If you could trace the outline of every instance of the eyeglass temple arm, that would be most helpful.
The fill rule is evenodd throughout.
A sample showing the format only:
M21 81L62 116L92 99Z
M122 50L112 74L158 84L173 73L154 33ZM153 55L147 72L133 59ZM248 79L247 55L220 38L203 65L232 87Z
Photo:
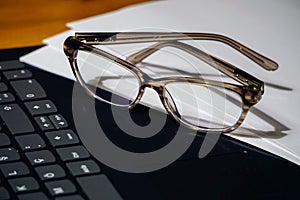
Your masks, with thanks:
M131 33L75 33L75 36L78 40L83 41L87 44L121 44L130 43L153 42L171 41L178 40L211 40L221 42L227 44L247 57L265 69L270 71L278 69L278 64L274 61L262 55L234 40L228 37L221 35L209 33L155 33L151 33L133 32Z
M251 85L255 85L259 88L264 83L246 72L223 60L219 58L205 52L199 49L194 47L187 44L176 41L167 41L165 42L160 42L153 45L140 51L129 56L127 59L130 63L135 64L142 62L144 59L160 49L164 47L169 46L177 48L182 50L192 55L208 64L237 81L243 84L248 86Z

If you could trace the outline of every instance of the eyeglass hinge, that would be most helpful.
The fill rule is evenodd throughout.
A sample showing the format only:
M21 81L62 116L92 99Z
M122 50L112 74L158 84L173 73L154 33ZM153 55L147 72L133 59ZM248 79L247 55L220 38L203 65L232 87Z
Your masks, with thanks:
M263 87L262 85L259 89L259 87L255 85L250 85L245 88L245 99L246 99L248 103L252 104L256 104L257 102L261 100L264 90L263 91Z
M247 86L249 87L247 88L251 88L252 91L262 91L263 93L264 87L264 83L258 79L251 75L241 70L236 68L234 72L234 75L238 82L239 82Z
M75 36L79 41L89 44L93 44L101 42L110 42L116 40L116 33L103 33L99 34L89 33L76 33Z

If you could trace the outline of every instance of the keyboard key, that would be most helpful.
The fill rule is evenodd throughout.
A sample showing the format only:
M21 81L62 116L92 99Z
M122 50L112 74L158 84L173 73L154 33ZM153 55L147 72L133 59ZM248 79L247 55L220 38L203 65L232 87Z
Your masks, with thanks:
M0 165L0 168L5 178L15 177L29 174L29 170L27 166L22 162L18 162L14 163L11 163Z
M50 151L46 150L42 150L42 151L31 152L25 153L25 154L27 158L31 164L31 165L35 166L36 165L47 164L55 162L56 160L54 156Z
M57 130L58 129L66 128L68 127L68 123L67 122L62 115L57 114L55 115L50 115L49 118Z
M18 152L13 148L2 148L4 149L0 149L0 164L6 162L15 161L20 159L20 156Z
M32 77L32 73L29 70L25 69L18 69L20 70L16 70L3 72L4 75L7 80L14 80L19 79L30 78Z
M93 175L95 176L90 176L80 177L76 179L77 181L80 185L84 192L88 197L90 199L114 199L114 200L118 199L122 199L119 194L109 180L105 175Z
M0 62L0 71L8 70L19 69L24 68L25 66L24 64L16 60L12 60L10 61L6 61Z
M11 144L11 142L9 138L6 134L2 133L0 133L0 147L6 146Z
M39 100L41 101L26 102L25 105L31 114L32 115L37 115L53 113L57 112L57 109L55 105L52 101L48 100Z
M7 90L8 89L6 84L2 82L0 82L0 92L3 92Z
M35 80L34 79L30 79L28 80L24 80L12 81L11 84L14 89L19 97L22 101L28 100L32 100L36 99L45 98L46 96L46 94L44 90L40 84Z
M12 179L8 180L8 181L10 185L14 192L18 193L23 192L33 191L39 189L39 185L35 179L31 177L25 177L23 178Z
M15 101L15 97L10 93L4 93L0 94L0 104L7 103L9 103Z
M53 196L65 194L70 194L76 192L76 189L74 185L71 181L67 180L59 180L61 181L46 182L45 184L51 195Z
M100 171L100 169L98 165L95 161L91 160L86 160L88 161L84 161L74 162L68 163L66 164L68 168L73 176L87 175L90 174L99 173Z
M35 117L35 119L41 130L44 131L53 130L54 128L53 124L50 121L48 117L44 116L38 116L40 117Z
M76 144L79 143L79 140L76 134L71 130L61 130L57 131L47 132L45 134L49 141L51 145L55 147L60 146L68 145L72 144Z
M62 167L61 167L58 165L46 165L48 166L44 166L35 168L35 169L41 180L45 180L61 178L66 176L65 172Z
M87 150L82 146L76 146L72 147L60 148L56 150L60 157L63 161L77 160L79 159L88 158L90 156Z
M15 137L16 140L19 146L23 151L28 150L32 150L44 148L46 147L46 145L44 141L41 137L40 135L36 134L28 134L30 135L19 136Z
M34 131L33 125L31 123L29 119L22 109L21 109L19 105L15 104L10 104L6 105L0 105L0 115L3 120L8 128L12 134L16 134L32 132Z
M77 195L72 195L70 196L59 197L54 200L84 200L81 196Z
M41 192L35 192L37 193L33 193L18 195L18 199L21 200L48 200L47 196L43 193Z
M4 187L0 187L0 200L6 200L10 199L10 196L8 192Z

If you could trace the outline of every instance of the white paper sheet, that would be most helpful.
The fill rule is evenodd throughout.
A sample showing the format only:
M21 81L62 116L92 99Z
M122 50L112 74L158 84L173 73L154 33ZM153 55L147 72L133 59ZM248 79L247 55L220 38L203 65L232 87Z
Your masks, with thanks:
M260 68L247 59L231 51L203 46L207 50L212 51L216 54L251 73L266 82L266 90L262 100L251 110L241 128L229 135L233 137L271 152L300 165L300 107L298 103L300 99L299 71L300 39L299 41L300 29L299 23L300 15L300 1L291 1L269 0L241 1L229 0L221 1L213 0L209 1L195 0L182 1L172 0L173 1L152 2L126 8L118 11L73 22L67 25L74 30L44 40L48 45L20 59L25 62L59 75L74 79L67 61L62 51L62 44L67 35L72 35L75 30L84 32L91 31L104 32L135 31L154 31L199 32L209 32L222 34L230 37L244 44L273 59L279 63L279 69L274 72L268 72ZM162 109L156 96L150 92L143 99L146 106L155 103L155 107ZM110 49L114 54L119 52L115 49Z

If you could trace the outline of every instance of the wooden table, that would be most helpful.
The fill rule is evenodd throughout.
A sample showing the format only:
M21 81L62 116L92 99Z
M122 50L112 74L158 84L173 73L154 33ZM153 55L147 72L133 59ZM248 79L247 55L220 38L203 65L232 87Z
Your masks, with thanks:
M118 9L129 5L147 1L145 0L119 0L115 1L111 0L0 0L0 49L40 45L42 44L42 40L48 37L68 29L65 25L68 22L91 16L96 15Z

